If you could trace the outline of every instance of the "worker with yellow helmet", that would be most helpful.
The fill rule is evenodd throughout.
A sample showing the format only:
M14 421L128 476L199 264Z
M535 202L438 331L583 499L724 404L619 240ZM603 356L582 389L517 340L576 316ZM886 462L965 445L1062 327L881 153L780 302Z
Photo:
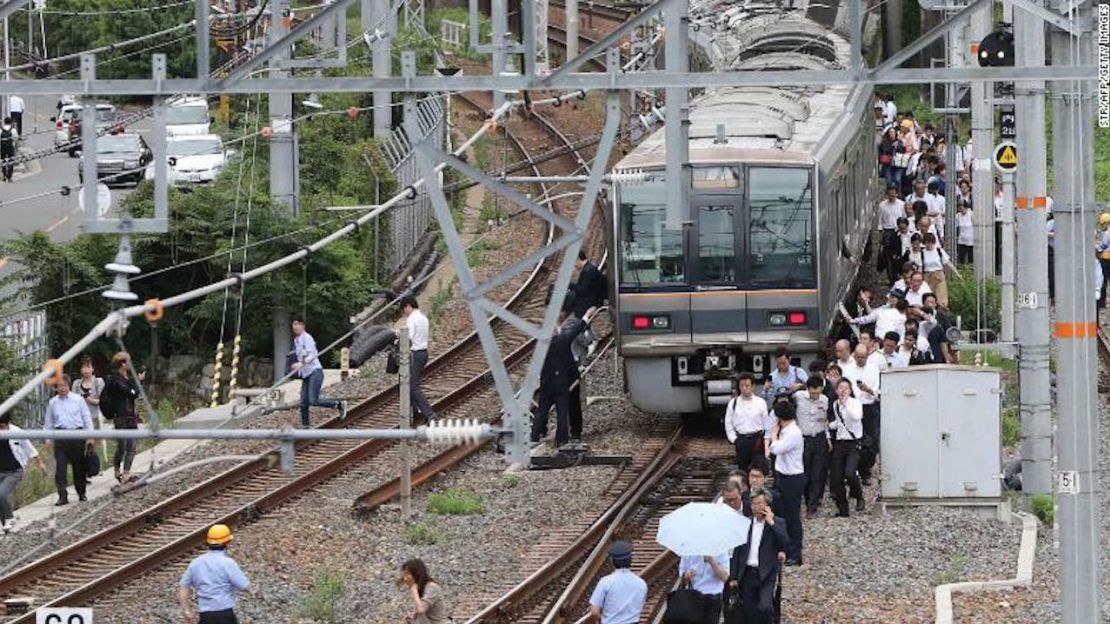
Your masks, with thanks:
M1104 212L1098 216L1098 235L1095 243L1095 247L1100 268L1104 276L1110 276L1110 213ZM1101 309L1105 307L1107 284L1110 280L1104 280L1100 289L1097 308Z
M249 588L249 581L236 562L227 555L226 550L233 537L228 525L216 524L209 528L206 539L209 551L191 562L181 579L178 589L178 598L187 624L239 624L234 611L236 604L236 594ZM196 592L197 609L192 609L190 589Z

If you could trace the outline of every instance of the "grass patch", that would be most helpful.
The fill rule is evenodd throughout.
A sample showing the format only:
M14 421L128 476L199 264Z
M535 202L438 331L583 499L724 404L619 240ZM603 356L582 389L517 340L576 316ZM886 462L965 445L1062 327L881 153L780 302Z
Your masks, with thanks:
M438 539L438 535L434 528L427 524L423 523L417 523L406 527L404 533L406 542L411 545L433 545L437 543Z
M1009 448L1015 446L1020 442L1021 434L1021 424L1019 412L1017 407L1007 407L1002 409L1001 420L1001 439L1003 447Z
M451 283L445 290L442 286L442 282L438 282L436 286L440 289L431 297L429 304L429 318L434 322L438 319L451 303L454 298L454 283Z
M499 204L494 195L487 193L483 198L478 218L479 222L479 229L485 231L503 223L508 217L507 211Z
M440 493L433 494L428 497L426 508L429 513L440 515L469 515L480 514L484 512L484 502L482 497L476 493L454 489L450 489Z
M981 292L971 267L961 268L961 276L948 280L950 311L961 319L960 327L964 332L969 334L979 327L992 330L997 337L1001 330L1001 285L999 279L991 277L983 280Z
M492 165L492 140L488 134L484 134L477 139L471 147L472 152L474 156L475 166L482 171L489 171Z
M333 624L339 621L338 606L345 594L345 578L341 572L328 568L323 568L316 573L310 593L302 600L299 610L302 617L321 623Z
M515 474L503 475L500 482L503 489L507 489L515 487L522 482L520 475Z
M1032 510L1035 516L1046 526L1052 526L1054 521L1054 501L1052 496L1048 494L1035 494L1031 499Z
M1007 373L1012 373L1017 371L1017 362L998 353L990 351L983 351L983 365L998 368Z
M472 244L467 250L466 255L469 267L476 267L480 265L484 262L486 252L496 250L501 247L497 242L487 239L479 239Z
M936 579L936 585L940 585L958 582L964 575L966 571L966 557L958 553L951 556L947 568Z

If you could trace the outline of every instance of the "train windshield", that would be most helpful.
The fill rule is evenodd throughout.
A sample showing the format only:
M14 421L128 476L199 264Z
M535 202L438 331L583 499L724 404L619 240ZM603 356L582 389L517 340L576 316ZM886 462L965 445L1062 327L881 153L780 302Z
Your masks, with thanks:
M620 187L619 201L622 282L628 284L672 284L685 282L685 263L681 228L671 229L666 227L666 203L667 189L661 177L657 177L645 183Z
M749 171L749 200L750 218L749 251L750 281L755 284L771 284L787 287L813 287L817 283L813 258L813 187L810 169L753 167Z

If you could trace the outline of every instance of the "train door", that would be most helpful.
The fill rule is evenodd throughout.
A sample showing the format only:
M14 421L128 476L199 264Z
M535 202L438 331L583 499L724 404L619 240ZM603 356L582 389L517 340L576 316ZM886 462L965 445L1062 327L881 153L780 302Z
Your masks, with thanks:
M737 226L737 220L741 213L741 196L737 194L698 194L691 199L691 215L693 224L687 246L688 262L691 284L691 333L698 335L699 340L727 344L747 341L747 325L745 313L745 295L740 286L742 280L740 259L744 257L742 250L743 240Z

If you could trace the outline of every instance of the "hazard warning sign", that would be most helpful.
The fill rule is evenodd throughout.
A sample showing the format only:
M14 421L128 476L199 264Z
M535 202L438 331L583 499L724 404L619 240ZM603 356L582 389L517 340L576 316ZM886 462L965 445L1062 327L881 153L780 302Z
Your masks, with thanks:
M1009 141L1005 141L998 144L995 149L993 155L993 160L996 168L1003 172L1011 172L1016 170L1018 164L1017 147L1015 143Z

